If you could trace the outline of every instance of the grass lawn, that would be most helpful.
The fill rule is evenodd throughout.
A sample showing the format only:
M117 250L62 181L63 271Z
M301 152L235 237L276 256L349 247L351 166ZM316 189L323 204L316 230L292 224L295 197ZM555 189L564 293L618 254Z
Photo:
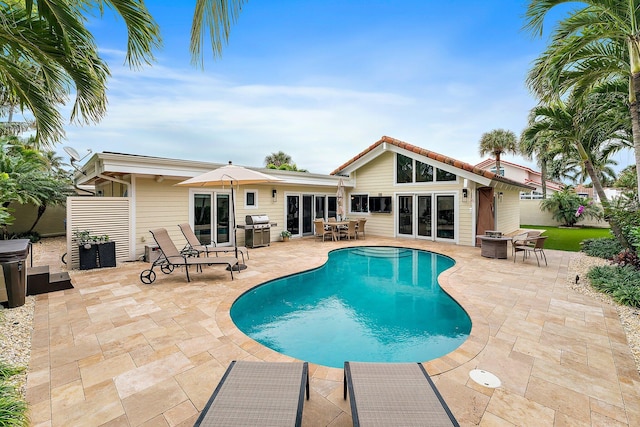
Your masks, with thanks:
M610 228L593 228L585 227L567 228L521 225L521 229L541 229L545 230L544 235L549 236L545 243L545 249L552 249L577 252L581 250L580 242L587 239L607 237L611 237Z

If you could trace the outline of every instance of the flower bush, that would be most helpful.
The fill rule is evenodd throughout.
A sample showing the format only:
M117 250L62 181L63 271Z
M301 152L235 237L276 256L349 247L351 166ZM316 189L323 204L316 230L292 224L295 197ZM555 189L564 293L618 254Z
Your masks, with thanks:
M575 193L571 187L565 187L563 190L555 192L548 198L542 201L541 205L541 209L552 213L552 218L564 226L570 227L582 220L588 218L599 220L603 218L603 212L600 206L596 204L591 200L582 198Z

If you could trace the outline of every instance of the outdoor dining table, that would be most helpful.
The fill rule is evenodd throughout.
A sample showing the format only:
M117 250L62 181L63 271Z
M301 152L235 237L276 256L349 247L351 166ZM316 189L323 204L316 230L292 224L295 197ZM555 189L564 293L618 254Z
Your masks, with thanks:
M349 223L349 221L326 221L323 223L325 227L331 230L333 240L335 241L339 240L339 229L342 227L348 227Z

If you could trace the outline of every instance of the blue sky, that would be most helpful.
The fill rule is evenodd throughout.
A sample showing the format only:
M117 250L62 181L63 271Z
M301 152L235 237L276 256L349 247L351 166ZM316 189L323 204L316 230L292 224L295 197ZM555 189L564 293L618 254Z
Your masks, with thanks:
M87 149L226 163L230 160L239 165L262 166L265 155L281 150L289 154L298 166L320 174L331 171L385 135L474 164L482 160L477 150L481 134L496 128L509 129L519 134L526 124L528 112L536 103L523 83L530 64L543 49L547 38L534 38L522 29L526 1L488 1L299 0L247 1L221 58L215 60L207 44L204 51L204 70L191 65L188 48L194 1L148 1L150 11L161 27L164 47L156 53L157 62L140 70L131 70L124 64L125 32L123 22L110 13L90 24L104 58L110 65L112 76L108 85L108 114L97 126L66 126L67 139L60 147L70 145L83 155ZM533 166L519 157L507 156L503 159ZM632 164L632 154L622 156L622 163Z

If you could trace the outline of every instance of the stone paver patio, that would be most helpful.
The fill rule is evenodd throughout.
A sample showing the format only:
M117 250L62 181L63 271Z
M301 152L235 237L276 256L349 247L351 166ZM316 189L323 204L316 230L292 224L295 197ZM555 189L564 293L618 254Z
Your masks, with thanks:
M293 360L260 345L243 334L233 324L228 313L232 302L244 291L267 280L322 265L329 250L350 245L392 245L432 250L455 258L456 265L439 276L441 286L461 304L472 318L473 326L469 339L454 352L424 364L457 419L464 426L640 426L640 379L615 308L567 288L567 267L573 253L547 250L549 267L538 267L534 261L482 259L480 249L413 240L370 238L349 242L318 242L307 238L251 250L247 268L232 281L223 267L206 267L203 273L193 272L190 284L181 270L168 275L160 273L154 285L143 285L137 276L149 265L141 262L127 263L116 268L71 273L75 289L37 296L27 391L32 426L192 426L230 361L236 359L282 361ZM349 403L342 398L342 370L311 364L311 397L304 406L304 426L351 426ZM469 379L469 371L477 368L489 371L501 378L502 386L494 390L481 386ZM59 264L59 254L39 253L35 244L35 259L42 263Z

